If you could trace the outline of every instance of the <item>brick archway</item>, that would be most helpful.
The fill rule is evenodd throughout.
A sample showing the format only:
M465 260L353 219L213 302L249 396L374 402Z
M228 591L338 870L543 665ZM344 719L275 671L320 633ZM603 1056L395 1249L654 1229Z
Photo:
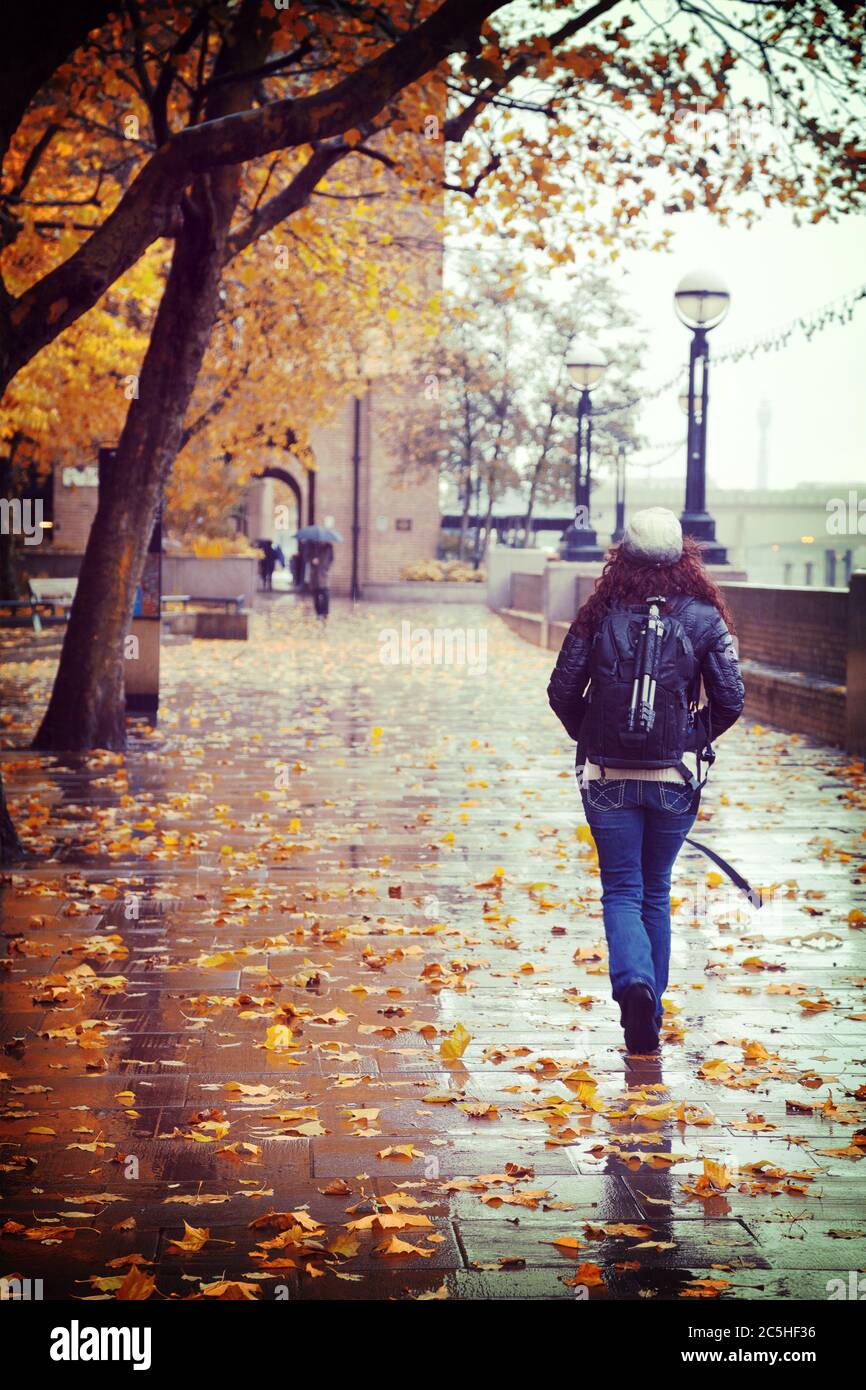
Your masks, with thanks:
M274 478L286 484L294 495L298 507L299 527L305 524L312 525L315 521L315 472L307 472L307 510L306 523L304 519L303 493L301 486L293 475L287 470L279 466L268 466L252 477L257 478Z

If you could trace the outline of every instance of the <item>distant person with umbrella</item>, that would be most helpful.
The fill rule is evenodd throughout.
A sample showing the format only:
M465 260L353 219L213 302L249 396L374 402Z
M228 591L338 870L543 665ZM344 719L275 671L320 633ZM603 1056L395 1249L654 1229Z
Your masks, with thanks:
M273 585L272 581L274 570L277 564L285 566L285 559L281 548L273 543L268 537L256 541L256 546L262 550L262 557L259 562L259 571L262 582L262 589L266 592L272 591Z
M329 578L330 568L334 558L334 543L339 543L342 539L341 535L330 528L312 525L300 529L296 534L301 547L301 553L306 563L307 581L313 597L315 612L322 620L328 617L330 603Z

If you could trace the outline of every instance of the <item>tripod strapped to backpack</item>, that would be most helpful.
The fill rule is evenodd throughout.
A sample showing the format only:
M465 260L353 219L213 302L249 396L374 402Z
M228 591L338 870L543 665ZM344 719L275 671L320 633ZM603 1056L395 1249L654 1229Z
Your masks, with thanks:
M635 667L627 723L629 733L638 732L645 736L652 730L655 720L655 698L657 681L658 663L665 624L661 621L659 605L665 601L664 596L654 596L647 600L649 608L647 619L641 629L635 656Z
M647 612L642 624L635 648L632 684L625 729L622 735L623 744L638 751L647 749L647 737L653 731L656 721L656 697L665 641L670 634L672 619L662 617L660 606L668 601L665 596L657 595L646 599ZM709 768L715 760L715 752L707 740L696 752L697 775L690 770L681 757L672 757L670 765L694 792L706 784L708 773L701 778L701 761ZM701 678L697 672L685 691L688 710L688 728L698 729L698 698Z
M641 604L613 607L604 616L595 635L589 657L590 678L584 736L587 756L603 770L623 768L672 769L693 792L699 790L708 778L701 775L701 764L711 765L715 756L697 707L702 675L684 620L690 598L653 595ZM682 761L686 751L697 752L697 775Z

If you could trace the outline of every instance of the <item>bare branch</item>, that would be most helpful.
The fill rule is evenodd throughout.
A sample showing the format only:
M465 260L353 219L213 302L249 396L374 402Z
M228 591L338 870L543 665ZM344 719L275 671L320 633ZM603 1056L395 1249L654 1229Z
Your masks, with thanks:
M500 167L501 161L501 155L494 153L489 159L487 163L478 173L470 185L460 185L443 180L442 186L447 190L461 193L471 198L475 197L483 181Z
M7 202L19 201L41 159L48 145L61 128L60 123L50 123L45 128L28 155L19 178L17 182L6 197Z
M526 70L530 61L530 54L521 54L511 62L504 72L474 97L471 103L458 115L446 121L444 127L444 137L446 141L459 143L476 119L493 99ZM614 8L619 0L597 0L597 2L581 14L563 25L548 39L552 48L556 48L582 29Z
M306 164L281 191L255 209L244 225L231 234L228 244L227 263L255 241L306 204L323 176L353 148L340 140L317 148Z

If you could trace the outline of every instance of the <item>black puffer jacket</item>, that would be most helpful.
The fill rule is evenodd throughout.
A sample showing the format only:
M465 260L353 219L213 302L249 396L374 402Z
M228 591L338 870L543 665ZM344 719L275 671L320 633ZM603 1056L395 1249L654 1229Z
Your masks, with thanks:
M708 701L699 712L699 728L690 751L695 751L724 732L736 722L744 706L744 686L731 634L721 616L713 606L702 601L684 598L670 601L665 610L678 618L691 642L697 659ZM582 636L573 624L565 638L548 686L549 703L570 737L578 742L578 762L582 754L579 737L585 706L585 696L589 678L589 657L591 642Z

